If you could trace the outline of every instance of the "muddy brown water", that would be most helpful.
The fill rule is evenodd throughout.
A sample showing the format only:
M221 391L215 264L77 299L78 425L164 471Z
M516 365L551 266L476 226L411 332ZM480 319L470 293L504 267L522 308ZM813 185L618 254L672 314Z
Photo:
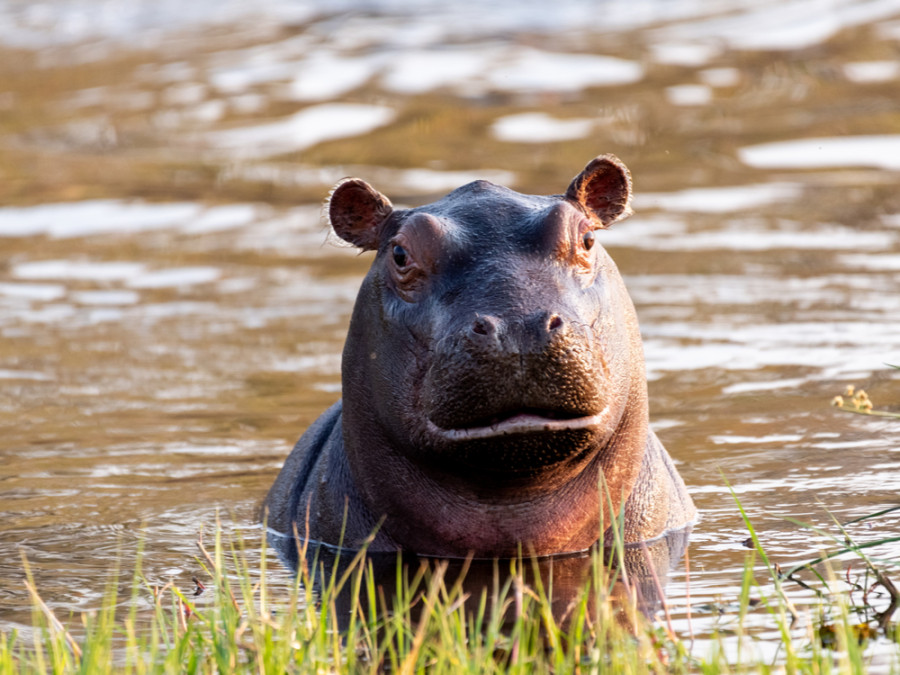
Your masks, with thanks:
M21 2L0 3L0 200L0 627L29 624L30 602L22 581L25 557L45 601L61 614L96 607L116 559L127 569L141 540L147 579L190 587L197 532L220 518L257 547L256 509L297 436L340 394L340 352L355 293L370 258L333 244L319 218L320 204L334 181L351 173L371 181L399 204L419 205L479 176L531 192L558 193L593 155L613 151L632 168L636 215L597 237L620 266L638 310L645 341L653 427L675 458L702 514L691 539L689 573L682 564L671 574L667 590L676 631L702 636L731 622L749 536L726 484L733 486L773 559L784 567L815 556L824 542L784 516L823 526L900 503L900 422L841 413L828 403L850 383L866 388L878 410L900 410L900 376L885 365L900 360L900 2L828 3L811 19L805 3L720 3L715 10L683 3L611 3L605 25L583 21L586 2L563 2L554 22L535 21L531 7L501 2L492 20L474 21L466 3L437 12L425 1L398 15L388 3L342 7L342 14L275 0L259 4L260 16L184 16L164 2L157 13L94 16L92 2L46 2L47 16ZM854 527L861 541L897 534L897 516ZM779 635L763 613L756 620L760 651L776 653ZM877 557L896 566L900 549L884 547ZM795 600L809 608L813 598L797 587Z

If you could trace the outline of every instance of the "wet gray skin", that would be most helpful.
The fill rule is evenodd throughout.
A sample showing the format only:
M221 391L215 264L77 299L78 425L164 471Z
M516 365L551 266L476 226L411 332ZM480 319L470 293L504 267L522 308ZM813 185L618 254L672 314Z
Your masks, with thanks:
M343 397L301 438L265 501L269 525L286 535L297 529L313 540L356 547L379 526L371 550L404 550L433 555L511 556L521 549L540 555L581 551L592 545L623 508L626 541L643 541L691 523L695 509L666 451L648 427L647 392L640 335L634 309L615 264L596 241L596 232L630 213L631 180L625 165L610 155L593 160L561 196L528 196L482 181L463 186L431 205L395 212L386 198L358 178L341 183L330 197L330 225L341 238L377 254L356 301L343 356Z

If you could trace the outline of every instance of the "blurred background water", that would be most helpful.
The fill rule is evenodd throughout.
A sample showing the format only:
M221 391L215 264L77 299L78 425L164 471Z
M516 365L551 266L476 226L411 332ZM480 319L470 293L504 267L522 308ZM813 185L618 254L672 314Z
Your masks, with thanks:
M693 632L701 637L731 621L748 536L725 482L734 486L772 557L783 566L813 557L824 542L783 518L784 514L825 526L830 511L843 521L899 503L900 423L839 413L827 404L850 383L867 388L878 409L900 407L899 376L884 365L900 358L900 0L667 0L439 2L339 1L3 0L0 4L0 588L0 628L30 622L21 555L26 555L45 600L60 612L96 607L114 560L127 565L143 538L147 579L190 587L196 533L220 514L257 543L256 509L297 435L340 394L340 351L355 293L370 259L329 242L319 205L335 180L358 174L402 205L423 204L476 177L532 193L556 193L597 153L615 152L634 172L636 215L598 237L620 266L635 302L644 334L654 427L673 455L702 513L690 548L690 568L673 571L667 590L676 629L686 631L690 596ZM774 654L780 639L763 614L758 617L758 649ZM855 527L861 540L897 532L897 517ZM875 555L897 562L900 550L885 548Z

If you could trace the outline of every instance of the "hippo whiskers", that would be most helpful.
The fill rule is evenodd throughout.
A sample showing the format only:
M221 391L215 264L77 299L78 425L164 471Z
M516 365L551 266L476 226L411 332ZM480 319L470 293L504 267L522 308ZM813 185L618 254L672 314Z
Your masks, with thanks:
M373 551L403 550L439 556L509 556L523 550L539 555L586 550L598 540L603 523L612 523L623 510L625 541L640 542L686 526L695 518L695 508L666 450L649 427L643 352L635 311L617 268L602 246L602 230L630 213L631 178L624 164L608 154L592 160L561 196L524 195L482 180L471 183L426 206L400 211L362 179L343 180L333 191L327 208L331 226L342 239L377 254L357 297L343 354L342 397L306 431L288 458L265 501L270 527L289 535L295 528L320 542L356 547L378 529L368 548Z

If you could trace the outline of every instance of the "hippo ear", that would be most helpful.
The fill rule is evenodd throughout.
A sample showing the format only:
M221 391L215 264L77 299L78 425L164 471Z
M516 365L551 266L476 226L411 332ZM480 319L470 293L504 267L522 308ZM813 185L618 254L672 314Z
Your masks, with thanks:
M392 205L388 198L360 179L350 178L337 184L330 195L327 207L330 223L336 234L346 241L365 250L373 250L378 248L378 236L380 227L393 211Z
M580 174L573 179L565 195L567 199L577 202L593 217L598 220L603 228L607 227L617 220L625 218L633 213L630 205L631 193L631 177L627 168L615 155L602 155L591 161Z

